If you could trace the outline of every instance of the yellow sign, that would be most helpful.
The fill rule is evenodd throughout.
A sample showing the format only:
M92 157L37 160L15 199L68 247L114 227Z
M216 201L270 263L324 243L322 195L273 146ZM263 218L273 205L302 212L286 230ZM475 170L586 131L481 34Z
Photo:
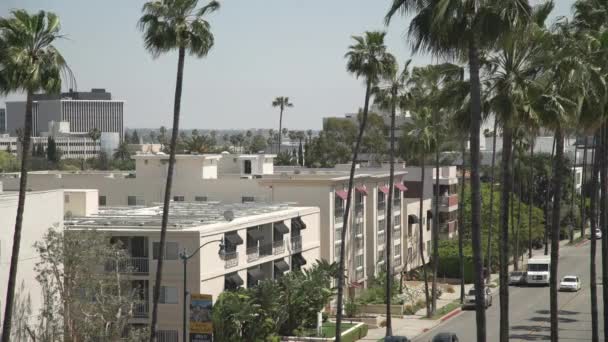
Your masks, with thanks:
M191 294L190 307L190 334L207 334L211 335L213 331L212 319L211 315L212 309L212 296L204 294Z

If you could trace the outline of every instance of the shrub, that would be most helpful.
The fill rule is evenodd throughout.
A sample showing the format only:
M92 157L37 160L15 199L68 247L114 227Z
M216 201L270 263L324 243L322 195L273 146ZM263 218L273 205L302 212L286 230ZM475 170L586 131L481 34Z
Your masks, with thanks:
M385 321L387 320L381 320L379 324L380 327L386 327L387 322Z
M349 299L345 304L344 308L346 315L346 317L354 317L359 313L360 309L360 303L353 299Z
M416 307L408 304L409 305L405 305L403 311L404 315L414 315L416 313L417 309Z
M422 308L426 306L425 301L426 300L421 299L417 301L415 305L420 308Z
M451 294L456 292L455 291L455 290L453 286L449 285L446 290L446 292Z

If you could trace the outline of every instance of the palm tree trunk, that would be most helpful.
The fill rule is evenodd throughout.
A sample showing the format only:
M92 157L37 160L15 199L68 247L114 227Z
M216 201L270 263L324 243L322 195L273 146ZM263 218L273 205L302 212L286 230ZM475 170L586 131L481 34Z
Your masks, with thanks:
M517 196L518 201L517 216L517 228L515 234L515 257L517 268L515 269L519 270L519 265L520 252L519 247L520 239L521 217L522 192L523 184L523 179L521 171L521 162L518 157L518 169L519 177L518 175L519 188Z
M500 222L500 229L501 235L499 241L499 268L500 266L499 277L500 323L500 342L509 342L509 302L508 279L509 239L509 205L511 185L512 178L511 173L512 131L509 121L503 125L502 166L502 180L501 199Z
M357 159L361 143L367 122L369 105L372 84L371 80L367 80L364 106L362 118L356 143L353 152L353 157L351 163L348 191L343 221L344 226L341 233L341 235L339 269L336 317L336 330L337 332L335 340L336 342L340 342L341 338L341 325L343 313L342 311L343 303L344 282L345 266L345 248L346 234L348 225L347 225L352 198L352 192Z
M387 213L385 233L386 237L385 245L386 251L386 305L386 329L385 336L392 336L391 302L392 296L391 288L393 279L393 271L391 267L392 261L391 249L393 244L392 238L393 216L392 208L393 206L394 184L394 156L395 148L394 144L395 132L396 104L397 92L393 91L393 97L391 115L390 138L390 145L389 156L390 160L389 181L389 187Z
M423 224L425 223L423 217L424 212L423 208L423 204L424 196L420 196L419 203L419 250L422 266L424 281L425 291L425 295L426 313L427 317L431 317L431 312L429 291L428 280L425 257L424 256L424 238L423 240L424 233ZM422 194L424 194L425 174L425 158L424 153L421 156L421 188Z
M550 285L550 306L551 338L551 342L558 342L559 338L558 327L558 276L560 228L561 189L563 178L562 165L563 161L564 139L562 133L561 127L558 127L555 132L555 141L556 143L553 178L553 193L554 197L552 214L551 245Z
M596 151L599 138L598 133L594 137L594 148L592 156L592 176L590 189L592 190L590 193L590 228L591 232L590 251L590 296L592 331L592 342L599 342L599 337L598 309L597 298L597 283L596 260L596 240L594 237L595 231L597 227L597 203L599 168L600 166ZM585 143L587 146L587 138Z
M464 288L465 283L464 274L464 260L463 251L464 227L465 223L464 216L464 207L465 185L466 164L465 161L466 147L466 143L464 139L463 139L461 147L462 150L461 183L459 206L458 233L458 249L459 257L460 279L460 303L464 302L465 291Z
M435 129L435 190L435 196L432 226L432 230L433 260L432 268L433 266L432 292L431 290L432 296L431 314L434 315L437 309L437 287L438 257L439 223L439 198L440 194L439 187L439 148L437 127Z
M571 243L573 243L574 239L573 237L575 225L574 216L574 208L575 196L576 180L577 146L575 142L575 144L574 157L572 175L572 186L570 213L571 223L570 221L569 234L570 232L569 241Z
M6 297L2 333L2 342L9 342L11 339L11 329L13 309L19 259L20 246L21 238L27 186L28 166L30 154L29 151L32 132L32 117L33 105L32 92L28 91L26 97L26 112L22 144L20 182L17 211L13 238L13 242Z
M280 110L280 117L279 126L278 145L278 153L279 155L281 151L282 135L282 119L284 107L281 103Z
M532 216L534 201L534 168L533 164L534 148L534 141L532 141L530 148L530 170L529 187L528 191L529 195L528 206L529 204L528 221L528 258L532 258L532 225L533 221Z
M486 281L489 283L491 274L491 266L492 258L491 260L492 242L493 227L494 217L494 194L495 172L496 143L498 123L497 119L495 117L494 122L493 142L492 153L491 171L490 198L489 203L490 209L489 228L488 232L487 249L487 269L488 269Z
M550 161L550 170L547 176L547 187L545 203L544 207L545 211L545 219L544 242L544 254L545 256L549 254L548 247L548 233L550 229L549 224L550 226L549 213L549 204L551 200L552 192L552 188L550 178L551 180L554 169L553 167L553 163L555 152L556 142L554 139L553 143Z
M515 212L514 207L515 185L515 174L514 170L515 158L515 154L514 151L512 156L513 160L511 163L511 174L512 180L511 178L510 199L510 218L511 234L513 239L511 249L513 252L513 261L514 269L517 270L518 266L517 262L517 258L515 254L515 244L514 242L516 238L515 229L515 216L514 218Z
M604 341L608 340L608 317L605 313L608 312L608 237L606 233L608 224L608 169L608 159L607 155L608 151L608 123L605 122L602 127L603 133L600 144L601 148L598 152L600 156L600 188L601 186L600 211L601 216L600 219L600 227L602 231L602 240L601 238L602 248L601 254L602 262L602 281L603 305Z
M177 141L179 133L179 126L181 102L184 66L185 58L185 47L180 47L178 51L178 57L177 74L174 103L173 125L170 146L170 152L164 197L159 250L160 251L157 266L154 290L153 293L153 308L150 329L150 342L156 341L156 334L158 311L158 304L160 296L160 290L162 282L162 276L164 261L164 255L166 240L166 235L169 216L169 208L171 197L171 193L174 170Z
M588 138L589 137L585 136L583 158L583 172L582 179L580 208L581 222L580 230L581 232L581 237L585 237L586 219L586 210L587 212L586 203L586 187L587 165L587 161L588 155L587 157L588 145Z

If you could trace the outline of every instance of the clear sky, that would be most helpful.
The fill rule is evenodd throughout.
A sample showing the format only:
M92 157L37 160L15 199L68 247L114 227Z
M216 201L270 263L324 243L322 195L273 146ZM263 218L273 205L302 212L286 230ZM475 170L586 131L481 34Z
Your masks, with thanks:
M358 35L367 30L388 30L387 45L401 63L412 56L404 38L408 22L400 17L385 29L383 19L391 0L223 0L221 10L209 16L216 43L206 59L186 58L181 128L223 129L268 128L278 126L278 112L270 106L276 96L288 96L295 106L284 115L284 127L291 129L321 128L323 116L341 115L353 111L362 106L364 91L362 83L346 72L344 55L353 35ZM30 10L43 9L56 12L62 20L62 31L68 38L57 44L75 73L79 90L88 90L93 87L110 90L114 98L126 101L125 123L127 127L153 128L171 125L177 56L173 53L154 60L143 47L142 36L136 26L144 0L0 0L0 16L6 16L10 9L23 8ZM555 16L567 15L574 0L556 0ZM431 60L424 56L414 56L414 64L427 64ZM18 93L0 101L24 98Z

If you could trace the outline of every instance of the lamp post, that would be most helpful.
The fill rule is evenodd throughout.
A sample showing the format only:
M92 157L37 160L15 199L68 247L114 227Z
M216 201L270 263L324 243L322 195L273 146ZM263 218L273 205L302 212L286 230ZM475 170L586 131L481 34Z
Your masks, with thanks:
M218 239L209 241L198 247L192 254L188 255L185 248L179 256L183 263L183 310L183 342L187 342L187 302L187 264L188 260L194 256L205 246L211 243L220 242L219 254L224 250L224 239Z

